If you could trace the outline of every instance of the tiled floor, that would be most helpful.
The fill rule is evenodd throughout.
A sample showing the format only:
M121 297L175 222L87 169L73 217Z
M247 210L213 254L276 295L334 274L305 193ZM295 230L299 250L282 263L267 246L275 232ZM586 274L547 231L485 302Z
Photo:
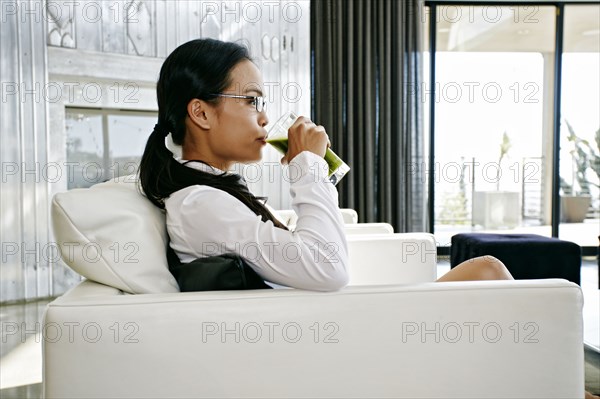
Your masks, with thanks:
M0 345L0 398L4 399L23 398L41 398L42 369L40 332L43 313L48 300L34 302L0 307L0 323L2 327L2 335Z
M33 303L5 306L0 307L0 322L2 326L2 338L0 348L0 398L4 399L25 398L40 398L42 387L42 374L40 330L42 314L48 301L38 301ZM585 369L586 389L592 392L600 392L600 340L599 325L600 313L597 260L589 259L583 261L582 272L582 288L584 295L584 340L586 344L585 357ZM438 275L443 274L450 269L448 260L440 259L438 266Z

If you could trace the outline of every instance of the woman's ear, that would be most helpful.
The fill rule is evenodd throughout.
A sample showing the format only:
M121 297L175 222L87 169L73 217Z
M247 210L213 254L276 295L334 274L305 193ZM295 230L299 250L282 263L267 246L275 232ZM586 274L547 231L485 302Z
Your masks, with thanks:
M197 99L192 99L187 106L187 111L190 121L199 127L205 130L209 130L214 122L216 115L212 106L210 106L207 102Z

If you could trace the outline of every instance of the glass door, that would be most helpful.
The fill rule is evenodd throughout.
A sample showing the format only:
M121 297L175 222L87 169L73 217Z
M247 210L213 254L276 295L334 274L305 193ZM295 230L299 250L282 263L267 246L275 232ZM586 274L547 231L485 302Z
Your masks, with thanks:
M560 182L561 222L559 228L559 237L586 246L597 247L600 233L600 120L599 112L600 106L600 5L567 5L564 14L564 47L562 57Z
M463 232L532 233L551 236L551 199L552 167L554 46L555 6L463 6L441 5L437 9L436 29L435 78L434 87L424 87L425 92L435 91L434 191L434 230L438 246L448 246L452 235Z

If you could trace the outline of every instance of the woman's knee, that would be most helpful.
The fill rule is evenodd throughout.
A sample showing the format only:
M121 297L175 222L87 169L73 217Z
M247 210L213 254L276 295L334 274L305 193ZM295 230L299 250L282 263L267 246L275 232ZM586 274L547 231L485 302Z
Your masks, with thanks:
M437 281L443 282L448 281L490 280L512 280L513 278L508 270L502 262L493 256L480 256L482 257L473 258L463 262L438 279Z
M475 258L478 264L478 268L485 277L485 279L496 280L510 280L514 279L502 261L493 256L489 255L486 255L481 257Z

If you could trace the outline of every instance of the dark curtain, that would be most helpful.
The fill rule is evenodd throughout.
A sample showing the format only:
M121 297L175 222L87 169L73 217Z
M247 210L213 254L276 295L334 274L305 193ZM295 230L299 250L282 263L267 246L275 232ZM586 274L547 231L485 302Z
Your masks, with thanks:
M358 213L360 222L387 222L392 224L397 232L426 231L426 224L424 139L421 90L422 74L422 3L418 0L312 0L311 5L312 119L325 126L332 142L332 148L352 169L337 186L340 194L340 207L354 208Z

